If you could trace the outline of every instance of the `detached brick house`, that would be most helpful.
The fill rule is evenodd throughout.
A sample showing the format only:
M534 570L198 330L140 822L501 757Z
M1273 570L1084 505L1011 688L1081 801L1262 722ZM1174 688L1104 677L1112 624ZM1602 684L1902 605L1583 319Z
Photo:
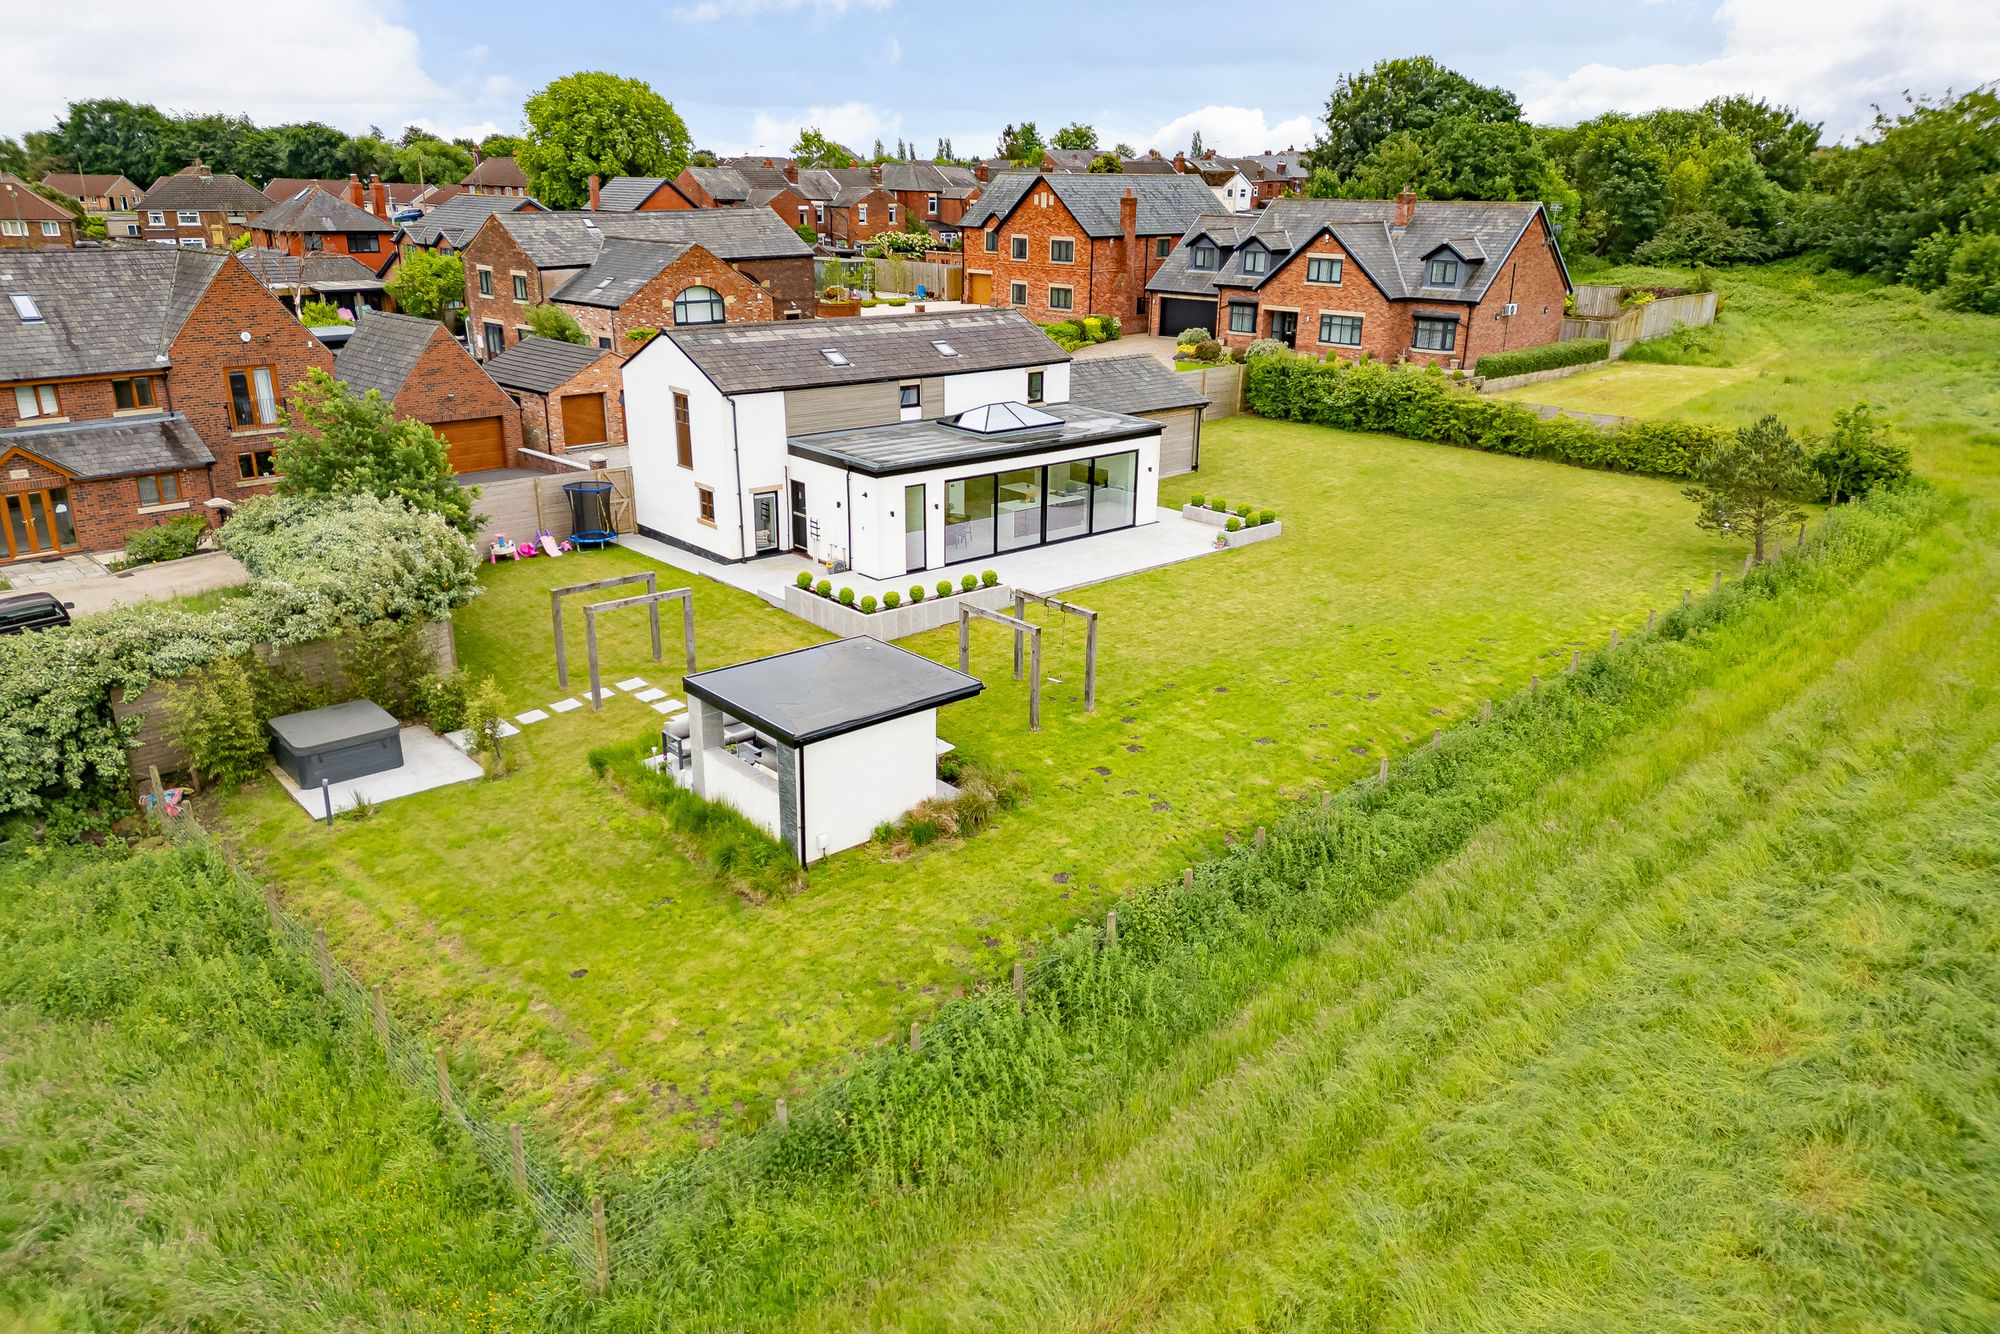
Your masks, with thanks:
M43 177L41 184L77 201L87 214L131 213L143 192L139 186L120 174L50 173Z
M76 239L76 223L74 215L38 194L20 178L10 173L0 172L0 250L23 250L74 247Z
M269 198L237 176L213 173L199 162L171 176L161 178L139 201L137 207L141 238L152 243L190 248L223 248L248 229L248 220L269 208Z
M1197 177L1179 174L1128 176L1120 175L1036 174L1013 172L995 177L965 219L966 302L977 305L1013 306L1038 323L1096 314L1116 316L1136 328L1145 322L1147 283L1195 219L1215 209L1215 196Z
M602 348L615 348L630 328L807 318L817 309L812 250L769 208L738 208L649 213L519 212L488 217L461 253L467 274L467 323L483 360L491 360L526 335L525 311L532 306L553 302L571 310Z
M186 513L207 513L210 498L237 503L268 488L274 478L272 447L280 430L280 408L289 390L313 368L332 370L333 356L228 255L187 248L115 247L11 255L0 313L0 561L38 559L70 551L115 551L130 531Z
M249 220L252 247L296 257L331 255L351 257L378 277L385 273L395 258L395 225L389 222L386 189L378 179L371 177L366 196L361 181L350 177L343 199L317 187L307 187Z
M950 164L931 161L903 161L882 164L879 182L896 196L901 211L905 216L918 218L937 230L957 232L968 210L982 193L982 184L970 169Z
M523 446L554 455L622 446L626 443L621 372L623 359L607 350L529 336L484 365L486 372L520 407Z
M364 317L337 356L334 373L358 394L374 390L393 403L397 415L432 427L446 441L448 457L455 472L466 474L517 466L521 438L520 409L438 321L399 314L378 313Z
M422 207L425 199L441 187L402 182L380 182L378 177L371 175L369 190L358 206L375 211L385 218L398 209L413 206ZM358 176L351 174L346 178L275 178L265 183L262 191L274 204L286 201L305 189L318 189L351 203L356 202L350 188L359 183ZM385 207L376 210L372 201L373 186L376 182L381 185ZM451 186L444 188L456 191L461 187Z
M513 158L509 157L480 158L470 173L459 183L467 192L480 195L511 196L517 197L529 195L529 179Z
M1199 326L1234 348L1272 337L1304 352L1471 367L1480 355L1550 343L1559 336L1569 277L1546 214L1538 202L1422 202L1408 191L1391 201L1279 198L1255 216L1211 215L1195 220L1149 286L1156 298L1151 330L1168 336Z

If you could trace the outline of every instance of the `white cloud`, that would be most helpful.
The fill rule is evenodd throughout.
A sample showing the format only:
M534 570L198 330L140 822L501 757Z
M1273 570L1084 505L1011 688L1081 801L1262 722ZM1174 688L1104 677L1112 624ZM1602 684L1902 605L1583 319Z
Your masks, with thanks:
M1101 132L1100 137L1105 144L1126 141L1143 151L1154 147L1170 158L1175 150L1185 151L1197 130L1202 134L1204 147L1228 155L1249 155L1291 147L1308 148L1318 132L1319 124L1313 117L1302 115L1271 123L1262 108L1210 105L1176 118L1150 132Z
M851 11L881 11L890 7L895 0L704 0L699 4L671 8L669 16L685 22L707 23L729 18L751 18L772 13L786 13L809 8L817 19L840 17Z
M900 136L903 121L900 113L888 112L870 103L852 101L834 106L814 106L801 109L792 115L776 115L761 111L753 118L748 142L738 146L742 152L781 155L788 152L802 127L814 126L827 137L865 156L869 152L875 139L892 140Z
M1929 0L1923 4L1884 4L1876 0L1721 0L1713 19L1722 31L1722 52L1704 61L1623 68L1591 63L1563 76L1537 72L1522 88L1525 114L1538 123L1570 123L1609 110L1641 112L1664 106L1694 106L1716 95L1745 92L1797 107L1808 119L1824 121L1827 138L1849 138L1868 128L1874 103L1893 110L1905 90L1922 95L1969 89L2000 73L2000 10L1989 0Z
M374 123L393 135L408 123L424 123L446 132L490 121L512 109L492 103L496 90L491 81L440 79L425 67L415 31L397 21L392 0L349 0L333 24L311 5L272 5L232 23L178 23L124 2L95 6L20 6L7 21L8 73L0 82L0 134L53 126L71 100L112 96L153 103L168 111L224 111L245 114L261 125L314 118L355 133Z
M885 63L892 65L898 63L902 55L902 47L899 39L896 35L890 34L884 54Z

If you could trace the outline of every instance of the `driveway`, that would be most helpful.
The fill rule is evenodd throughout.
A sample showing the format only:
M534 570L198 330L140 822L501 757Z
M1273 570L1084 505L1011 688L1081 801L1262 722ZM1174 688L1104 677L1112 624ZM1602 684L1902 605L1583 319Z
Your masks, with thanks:
M1110 356L1128 356L1140 353L1148 354L1168 365L1172 366L1176 345L1175 339L1145 334L1122 336L1114 341L1087 345L1076 350L1071 356L1078 360Z
M137 602L178 597L244 584L249 580L248 573L236 559L222 552L207 552L175 561L137 567L128 573L75 580L47 586L44 590L73 605L73 615L79 616Z

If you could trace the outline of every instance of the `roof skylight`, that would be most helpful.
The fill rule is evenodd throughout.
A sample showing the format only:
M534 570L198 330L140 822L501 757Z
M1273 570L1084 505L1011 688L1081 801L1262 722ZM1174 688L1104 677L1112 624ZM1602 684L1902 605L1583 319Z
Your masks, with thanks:
M963 430L984 435L1062 425L1062 419L1043 411L1018 403L1002 402L969 409L952 419L954 425Z
M933 347L944 357L956 357L960 354L953 345L943 340L933 340Z
M10 300L16 313L24 323L43 322L43 316L36 301L29 293L10 293Z
M851 364L848 358L836 348L825 348L821 350L821 354L831 366L846 367Z

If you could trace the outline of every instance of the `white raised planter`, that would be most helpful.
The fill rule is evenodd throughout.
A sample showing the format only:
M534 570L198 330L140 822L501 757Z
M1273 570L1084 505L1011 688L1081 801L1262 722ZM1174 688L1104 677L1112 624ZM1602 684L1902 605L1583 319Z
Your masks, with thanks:
M1282 532L1282 522L1274 519L1271 523L1242 528L1234 532L1225 531L1220 535L1223 543L1231 549L1277 538Z
M900 607L865 613L794 585L784 588L785 610L841 637L869 635L888 642L957 622L959 605L964 601L985 609L1011 611L1013 591L1009 585L999 584L941 598L932 593L919 603L904 602ZM921 582L920 576L912 576L914 582Z

